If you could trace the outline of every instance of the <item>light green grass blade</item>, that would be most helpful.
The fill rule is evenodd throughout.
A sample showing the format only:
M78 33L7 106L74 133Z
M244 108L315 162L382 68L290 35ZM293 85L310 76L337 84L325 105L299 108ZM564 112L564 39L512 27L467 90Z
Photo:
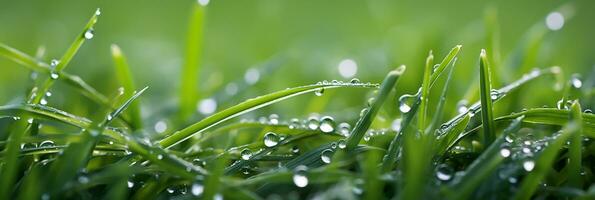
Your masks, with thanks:
M481 97L480 95L481 103L481 112L483 128L483 136L484 138L483 145L487 146L494 140L495 136L495 128L493 116L493 99L496 99L498 95L492 98L491 79L490 77L491 71L490 67L485 50L482 49L480 56L480 89Z
M570 136L576 132L578 125L574 121L567 124L561 132L553 141L549 142L549 144L538 157L535 163L535 167L523 180L518 190L523 192L517 192L513 198L513 199L518 200L525 200L530 199L539 185L541 181L547 174L550 170L552 165L556 158L556 156L563 146L567 141Z
M326 89L344 87L372 88L377 86L373 84L353 84L349 83L341 84L336 84L332 83L327 85L321 84L311 85L291 88L250 99L212 115L181 130L177 131L160 141L159 144L163 147L168 148L188 139L192 136L235 117L250 111L267 106L274 103L299 95L316 91L322 88Z
M572 105L571 108L570 120L575 122L578 126L576 131L570 136L569 143L569 150L568 148L569 160L567 170L568 177L568 181L567 185L577 188L582 188L582 178L581 174L582 160L582 141L583 143L582 134L582 127L583 121L582 116L581 107L577 99Z
M204 22L206 7L198 4L199 3L194 3L191 16L188 27L184 65L181 71L181 86L179 96L180 94L180 116L182 120L187 120L195 110L195 106L201 92L200 91L198 85L198 81L200 77L200 69L202 54L203 32Z
M497 140L496 140L476 159L470 165L465 172L464 176L457 180L453 180L451 184L451 191L449 199L468 199L474 190L480 185L482 181L488 178L489 176L510 153L510 149L503 150L501 146L505 142L504 138L513 133L515 133L520 129L523 116L520 116L511 122L509 126L504 131ZM507 151L508 155L502 155L501 151Z
M370 126L374 119L378 111L385 101L389 94L396 85L396 83L399 78L404 72L406 68L403 64L396 69L388 73L381 85L377 95L374 99L374 101L361 118L357 122L346 141L346 146L345 150L348 152L354 149L359 143Z
M120 83L124 89L124 93L123 98L127 99L133 96L136 89L131 71L125 56L117 45L112 44L111 48L112 56L116 70L116 75ZM130 116L131 127L133 131L137 130L142 129L142 122L141 113L139 105L139 102L133 102L128 109Z
M94 31L93 27L97 21L97 19L100 13L98 8L92 16L83 29L82 33L78 34L74 41L67 50L61 58L59 62L52 71L50 76L45 81L37 90L30 100L30 103L37 104L39 103L49 89L53 84L56 76L66 68L71 60L75 56L79 49L86 40L92 38L94 33L92 32Z
M429 127L425 130L429 132L433 131L440 121L442 121L442 117L444 109L444 105L446 101L446 97L448 93L448 89L450 85L453 71L454 71L454 67L456 63L457 59L456 56L455 58L452 62L447 78L442 89L442 90L438 104L436 107L432 121Z
M430 75L432 74L433 60L433 55L431 51L430 52L428 57L427 57L425 65L421 91L420 104L419 112L420 112L418 119L418 131L423 134L425 134L425 129L427 126L426 121L428 113L427 112L429 100L430 86Z
M52 71L47 63L41 62L30 56L20 51L6 45L0 42L0 55L1 55L33 71L45 74L49 76ZM79 77L74 75L69 74L66 72L54 72L59 74L58 79L64 81L69 85L77 89L85 96L97 103L104 106L109 105L108 99L107 98L85 82Z
M504 121L513 119L523 114L525 117L523 121L529 123L563 126L569 122L569 118L568 118L570 111L566 110L562 110L553 108L536 108L530 109L517 113L515 113L497 118L496 121ZM585 113L581 113L583 122L582 124L583 134L588 137L595 138L595 115L591 113Z

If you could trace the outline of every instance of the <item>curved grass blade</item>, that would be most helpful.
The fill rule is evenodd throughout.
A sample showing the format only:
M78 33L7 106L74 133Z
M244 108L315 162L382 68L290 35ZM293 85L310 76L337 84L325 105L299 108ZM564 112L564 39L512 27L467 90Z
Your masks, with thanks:
M134 95L133 91L137 90L134 83L134 80L125 56L117 45L113 44L111 46L112 57L114 61L114 65L116 69L116 75L120 83L124 89L124 93L123 98L129 98ZM130 116L131 127L133 131L138 130L142 128L142 122L141 113L138 102L133 102L128 109Z
M481 103L481 112L483 128L483 137L484 141L483 142L484 146L488 146L495 138L495 128L493 116L493 104L492 100L497 98L497 94L492 98L493 95L491 91L491 71L490 67L485 50L482 48L480 56L480 88L481 97L480 95Z
M504 121L513 119L523 114L525 117L523 121L525 122L539 124L552 125L563 126L569 122L568 118L570 111L566 110L562 110L553 108L536 108L496 118L495 121ZM595 115L590 113L581 113L583 122L582 123L582 127L584 135L593 138L595 137Z
M203 30L206 7L197 3L194 3L188 29L184 64L181 73L180 104L180 110L179 110L181 119L185 120L192 115L196 102L199 98L200 91L197 83L200 77L200 63L202 56Z
M177 131L165 138L159 141L159 145L166 148L169 148L181 142L186 140L194 135L202 132L207 129L217 125L235 117L250 111L267 106L274 103L299 95L316 91L320 89L347 87L355 87L366 88L377 87L373 84L353 84L349 83L345 84L318 84L291 88L250 99L212 115L181 130Z
M0 55L4 56L9 59L28 68L33 71L50 75L52 72L49 65L46 63L39 61L32 57L22 52L8 46L0 42ZM85 96L97 103L104 106L109 105L109 102L107 98L85 82L79 77L74 75L69 74L66 72L53 72L58 74L58 80L63 80L68 84L76 88Z
M450 184L453 191L457 191L450 194L449 199L468 199L474 190L481 184L482 180L485 180L497 167L510 154L510 150L506 149L504 150L500 148L505 141L505 137L513 133L516 133L520 128L523 116L520 116L511 122L509 126L505 129L498 139L493 142L478 158L474 160L465 172L464 176L460 177L460 179L455 180ZM500 151L505 151L504 153Z
M403 64L401 66L394 70L388 73L381 85L377 96L376 96L374 101L361 118L357 122L346 141L346 146L345 150L348 152L352 151L359 143L363 136L370 126L376 115L378 111L388 96L388 95L395 86L398 79L404 72L406 68Z
M418 131L423 134L425 134L427 114L427 109L429 101L430 83L430 74L432 73L432 69L433 57L431 50L426 60L426 64L425 66L423 78L422 85L420 101L420 114L418 118Z
M430 131L435 129L436 125L441 121L443 112L444 111L444 107L443 107L446 100L446 96L448 93L448 89L451 82L452 75L454 68L455 63L456 65L457 58L455 58L452 63L452 67L449 70L449 72L446 80L442 89L442 90L438 104L435 111L434 116L430 125L426 130L426 131Z
M98 8L87 23L82 32L78 35L74 41L67 50L58 63L52 71L50 75L41 86L40 88L36 90L34 94L32 94L32 99L30 99L30 103L34 104L38 104L44 96L45 94L53 84L56 77L54 77L64 70L82 45L88 38L93 37L93 27L97 21L98 16L100 13Z
M566 125L558 136L552 141L549 144L543 151L539 157L535 162L535 168L524 178L518 191L523 191L517 193L512 199L519 200L525 200L530 199L533 194L539 185L541 181L547 174L551 168L552 164L555 160L556 156L566 142L569 137L577 130L578 124L573 121Z

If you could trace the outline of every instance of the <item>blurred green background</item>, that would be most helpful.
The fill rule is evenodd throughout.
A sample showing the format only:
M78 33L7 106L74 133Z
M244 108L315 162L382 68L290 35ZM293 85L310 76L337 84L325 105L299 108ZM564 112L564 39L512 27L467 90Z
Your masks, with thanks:
M239 92L218 105L218 110L248 98L295 86L310 84L323 80L350 80L340 75L338 65L343 59L353 59L357 64L356 77L365 82L380 82L389 70L403 64L407 65L407 71L399 83L399 93L414 93L421 83L423 64L429 51L433 49L437 62L456 44L463 45L454 74L454 81L448 97L447 106L456 104L473 84L478 84L478 57L481 48L489 48L487 33L499 34L500 65L494 67L502 70L500 83L508 83L519 78L525 70L520 67L525 62L532 68L559 65L567 78L573 73L581 73L585 80L593 77L595 45L595 2L591 0L564 1L542 0L519 1L509 0L490 1L462 0L442 1L342 0L322 1L307 0L293 1L265 0L251 1L211 0L207 8L203 50L201 79L197 80L204 99L220 93L216 91L234 91L228 83L243 83L247 69L260 69L259 81L252 85L240 88ZM138 87L150 86L143 99L143 115L149 120L154 121L170 117L178 98L180 70L183 63L188 22L194 1L133 0L123 1L106 0L78 1L69 0L35 1L29 0L15 1L1 0L0 5L0 42L32 55L41 47L45 48L44 62L60 57L81 30L88 19L99 6L102 13L95 28L95 37L85 43L66 70L81 77L107 96L114 96L119 86L115 76L110 51L110 44L118 44L127 56ZM268 108L261 112L289 113L293 116L305 116L309 111L339 114L347 108L360 109L365 102L366 90L342 89L329 96L325 103L313 101L314 95L296 98ZM16 103L22 99L31 83L28 70L5 58L0 58L0 104ZM51 89L54 95L48 100L50 105L84 116L95 111L94 104L63 83L59 83ZM531 85L531 90L525 90L521 98L523 106L535 107L544 105L553 106L560 97L552 88L552 78ZM546 15L558 11L564 15L563 28L555 31L546 29ZM526 49L537 33L544 33L535 62L527 60ZM497 16L499 32L486 31L486 16Z

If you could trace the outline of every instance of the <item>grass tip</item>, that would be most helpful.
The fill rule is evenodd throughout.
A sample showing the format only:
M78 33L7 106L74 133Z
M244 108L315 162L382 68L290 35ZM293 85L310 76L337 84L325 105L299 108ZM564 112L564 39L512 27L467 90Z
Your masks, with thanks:
M485 49L481 49L480 58L481 56L484 60L486 57L486 50Z
M404 65L400 65L400 66L390 72L390 74L400 75L403 74L406 68L406 66Z
M113 55L120 56L122 54L121 51L121 50L118 45L114 44L111 44L111 50Z

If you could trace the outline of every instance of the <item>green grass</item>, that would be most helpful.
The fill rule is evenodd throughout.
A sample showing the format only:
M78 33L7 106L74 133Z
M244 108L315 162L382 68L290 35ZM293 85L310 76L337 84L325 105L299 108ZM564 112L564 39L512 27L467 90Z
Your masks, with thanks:
M111 50L115 75L122 90L108 92L116 95L104 95L77 76L64 71L86 41L92 39L89 35L100 15L95 13L57 63L49 64L0 42L0 55L44 76L41 81L35 81L33 92L18 101L0 107L0 199L220 199L316 198L329 199L474 199L482 198L513 199L595 199L594 155L595 115L583 109L592 107L592 85L573 76L564 82L564 89L557 91L551 102L563 99L557 108L529 107L521 99L528 89L553 90L543 84L565 78L559 67L529 68L534 65L537 51L544 36L544 30L534 29L536 36L531 38L519 69L501 68L499 28L494 10L486 13L488 51L482 50L477 63L469 68L475 69L472 77L462 78L456 75L463 46L457 45L444 55L431 51L425 61L418 92L414 94L403 94L405 86L402 80L414 75L403 64L389 71L373 71L386 77L379 83L362 82L358 79L313 83L293 82L294 87L262 93L249 99L232 96L224 105L228 105L207 116L195 116L195 103L214 91L204 91L202 52L203 45L202 32L206 8L195 4L191 12L186 48L174 112L152 113L150 118L144 114L149 103L141 100L153 91L147 87L137 91L135 72L120 47L113 43ZM54 85L62 82L73 88L71 96L84 95L93 104L87 113L43 103ZM466 107L450 106L466 97L452 95L460 84L467 84L474 94L464 100L480 99ZM299 98L311 99L305 108L295 109L320 111L323 115L302 116L281 108L303 106L291 101ZM152 132L149 118L168 119L171 127L163 134ZM347 101L355 91L366 93L364 102L354 109L338 102ZM344 112L325 115L324 108L338 105ZM252 118L248 114L257 111L265 112L270 117ZM345 126L340 119L355 119L353 125ZM525 108L512 113L508 109L510 105ZM264 77L260 83L274 85L273 80ZM277 114L301 118L279 118ZM441 58L440 63L434 64L434 57ZM276 113L266 112L274 109L282 110ZM253 87L246 83L238 88Z

